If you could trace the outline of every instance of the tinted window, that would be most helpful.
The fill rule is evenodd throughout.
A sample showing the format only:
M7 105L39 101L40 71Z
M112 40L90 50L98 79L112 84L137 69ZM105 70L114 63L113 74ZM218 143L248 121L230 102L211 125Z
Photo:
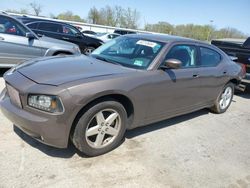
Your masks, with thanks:
M113 32L121 35L130 34L136 34L136 32L123 30L116 30Z
M26 35L27 30L17 22L7 17L0 16L0 33L11 34L13 35L24 36Z
M60 33L64 32L62 30L62 26L59 24L51 23L41 22L38 27L39 30L48 31L53 32Z
M36 29L38 25L38 23L30 23L32 24L28 24L27 26L32 29Z
M187 45L176 45L178 46L174 46L169 52L165 58L165 60L170 59L176 59L181 61L182 63L182 67L196 67L197 65L197 48L195 46Z
M210 67L217 66L221 60L221 57L219 53L213 50L208 48L200 47L201 57L201 66Z

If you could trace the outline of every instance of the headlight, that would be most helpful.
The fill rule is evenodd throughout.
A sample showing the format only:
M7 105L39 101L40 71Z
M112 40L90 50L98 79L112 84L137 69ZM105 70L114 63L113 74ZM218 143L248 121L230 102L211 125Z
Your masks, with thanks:
M28 98L28 105L34 108L42 110L47 112L54 113L59 113L63 112L63 105L61 101L57 96L41 95L29 95Z

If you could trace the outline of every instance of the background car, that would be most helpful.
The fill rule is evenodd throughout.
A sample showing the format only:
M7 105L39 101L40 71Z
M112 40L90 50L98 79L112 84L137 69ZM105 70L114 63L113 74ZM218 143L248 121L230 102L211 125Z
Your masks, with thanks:
M228 108L233 98L234 88L238 86L242 78L242 71L240 66L234 62L223 52L214 46L194 40L170 36L147 34L143 35L126 35L117 38L95 50L90 56L83 56L47 59L40 61L29 62L10 71L5 74L6 88L0 97L0 104L3 114L22 130L33 137L44 143L61 148L67 147L70 139L79 150L90 156L100 155L112 150L120 144L127 129L131 129L176 116L196 111L205 108L209 108L216 113L224 113ZM46 65L50 63L50 69Z
M99 33L101 34L96 34L95 37L103 41L103 42L107 42L111 40L116 38L116 37L120 36L120 34L114 33Z
M137 32L129 30L120 29L116 29L114 32L114 33L122 35L131 34L136 34Z
M50 56L64 54L70 55L81 54L78 46L72 43L62 41L46 37L39 37L28 28L17 20L5 14L0 14L0 68L7 67L11 67L18 63L34 58L44 56Z
M91 37L95 37L96 34L97 36L97 33L93 31L89 30L84 30L86 31L82 31L83 34Z
M29 22L26 17L25 19L24 17L27 26L34 32L39 36L43 36L44 35L53 38L70 42L74 43L78 45L82 53L87 55L91 53L92 51L104 43L101 40L87 36L86 36L80 32L77 28L69 24L53 21L39 20L32 21L33 18L29 18Z

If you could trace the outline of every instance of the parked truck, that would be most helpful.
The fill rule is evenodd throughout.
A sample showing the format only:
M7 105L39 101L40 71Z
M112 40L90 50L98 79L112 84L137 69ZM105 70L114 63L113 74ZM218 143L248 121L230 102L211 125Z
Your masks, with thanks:
M232 57L233 60L238 63L242 64L243 69L246 71L246 75L244 79L243 80L243 84L248 85L250 85L250 38L249 36L246 40L242 39L220 39L212 40L211 43L212 44L216 46L222 50L227 54Z

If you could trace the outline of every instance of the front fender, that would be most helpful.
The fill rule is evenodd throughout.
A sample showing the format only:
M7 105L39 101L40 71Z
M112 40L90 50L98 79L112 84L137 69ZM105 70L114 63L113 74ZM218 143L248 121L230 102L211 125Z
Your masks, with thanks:
M54 47L47 49L47 50L44 55L45 56L52 56L57 53L59 52L62 53L75 54L76 52L72 49L74 48L70 49L67 49L55 47Z

